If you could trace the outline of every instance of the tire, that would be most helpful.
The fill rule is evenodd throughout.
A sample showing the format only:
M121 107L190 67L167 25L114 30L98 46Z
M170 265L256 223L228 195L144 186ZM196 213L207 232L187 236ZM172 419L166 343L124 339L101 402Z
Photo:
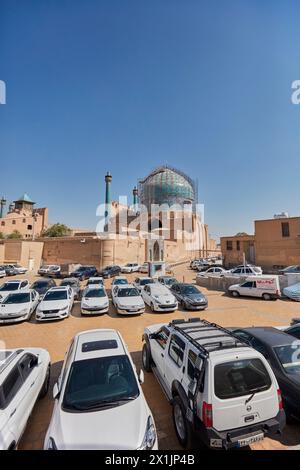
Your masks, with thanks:
M149 347L147 343L144 343L142 351L142 363L143 367L146 372L151 372L152 370L151 365L152 361L151 352Z
M239 292L237 291L232 291L231 293L233 297L237 297L236 298L240 296Z
M184 448L192 448L192 432L190 424L187 420L186 415L186 411L184 406L179 396L175 396L173 400L172 406L173 410L172 412L175 431L179 442Z
M50 379L50 373L51 367L49 363L45 379L39 395L39 398L44 398L47 394L49 389Z
M262 296L263 300L272 300L271 295L267 293L264 293Z

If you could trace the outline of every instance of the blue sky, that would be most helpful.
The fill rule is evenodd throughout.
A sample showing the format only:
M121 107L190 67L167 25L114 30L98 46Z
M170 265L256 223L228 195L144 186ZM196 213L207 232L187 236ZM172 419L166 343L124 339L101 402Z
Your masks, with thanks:
M288 211L292 215L299 215L300 125L300 107L291 103L291 83L300 77L299 49L300 35L299 23L300 5L299 1L252 0L77 0L0 0L0 79L7 83L7 104L0 106L1 193L10 201L26 191L40 205L49 207L51 222L60 221L74 227L94 228L97 221L95 214L96 205L104 199L104 174L109 169L113 176L112 191L115 198L124 194L131 196L131 190L137 180L158 165L166 163L179 168L199 181L199 200L205 204L205 216L212 235L227 235L242 231L253 232L253 219L272 217L275 212Z

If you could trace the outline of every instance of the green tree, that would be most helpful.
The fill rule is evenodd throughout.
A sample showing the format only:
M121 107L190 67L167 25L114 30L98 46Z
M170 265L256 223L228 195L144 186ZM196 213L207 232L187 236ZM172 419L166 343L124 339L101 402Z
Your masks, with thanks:
M65 224L56 223L44 231L42 234L43 237L61 237L70 235L71 231Z
M17 230L14 230L13 232L8 235L7 234L7 239L20 239L22 238L22 234Z
M3 233L4 232L0 232L0 239L3 239L1 240L5 239L5 237Z

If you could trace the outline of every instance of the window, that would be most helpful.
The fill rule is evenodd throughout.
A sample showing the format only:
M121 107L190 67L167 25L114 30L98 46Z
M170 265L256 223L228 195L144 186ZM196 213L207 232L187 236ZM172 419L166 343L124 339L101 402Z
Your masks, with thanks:
M252 288L257 286L255 285L256 283L251 281L247 281L249 282L246 282L242 284L241 283L241 287L246 288Z
M3 221L1 221L1 226L5 226L5 222Z
M238 239L236 242L236 247L237 251L240 251L240 242Z
M20 373L18 366L16 365L9 374L5 381L4 382L2 387L4 399L5 407L11 402L20 389L23 384L23 380Z
M24 223L26 223L26 219L24 217L22 221Z
M27 230L32 230L32 225L27 225Z
M156 340L160 346L164 349L166 348L166 346L168 339L170 333L169 332L166 328L162 328L157 334Z
M268 390L272 383L269 375L261 359L238 360L216 365L214 369L214 384L216 396L221 399L229 399L235 397L243 396Z
M180 339L177 335L172 335L169 348L169 355L178 367L182 367L183 359L184 355L185 345L184 341Z
M290 236L289 223L287 222L283 222L282 224L281 222L282 233L282 237L288 237Z
M195 375L195 367L197 356L197 355L194 351L190 350L189 351L188 355L187 370L187 374L190 379L193 380Z
M32 363L33 359L34 361L34 356L30 354L26 354L20 359L19 364L19 365L24 382L26 382L25 381L32 371L33 370Z
M267 358L268 357L268 353L266 348L260 341L255 338L253 338L253 340L251 342L252 347L262 354Z
M233 242L229 240L227 240L226 243L226 247L227 251L231 251L233 248Z
M27 286L28 284L28 282L27 281L23 281L21 284L21 288L23 288Z
M16 220L12 220L12 224L15 225L16 224Z

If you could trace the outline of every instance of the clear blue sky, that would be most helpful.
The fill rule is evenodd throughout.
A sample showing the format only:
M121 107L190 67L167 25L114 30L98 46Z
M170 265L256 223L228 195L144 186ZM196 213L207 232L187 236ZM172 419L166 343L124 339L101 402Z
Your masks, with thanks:
M51 222L61 221L75 227L94 228L96 224L95 208L104 198L104 174L109 169L113 175L113 195L130 194L133 185L157 165L167 163L181 169L199 180L199 198L205 205L205 215L212 235L234 234L238 231L252 232L254 219L272 217L275 212L286 210L292 215L299 215L300 127L300 106L291 104L291 82L300 78L299 46L300 42L300 1L250 0L0 0L0 78L7 84L7 104L0 106L1 193L10 201L26 191L40 205L49 207Z

